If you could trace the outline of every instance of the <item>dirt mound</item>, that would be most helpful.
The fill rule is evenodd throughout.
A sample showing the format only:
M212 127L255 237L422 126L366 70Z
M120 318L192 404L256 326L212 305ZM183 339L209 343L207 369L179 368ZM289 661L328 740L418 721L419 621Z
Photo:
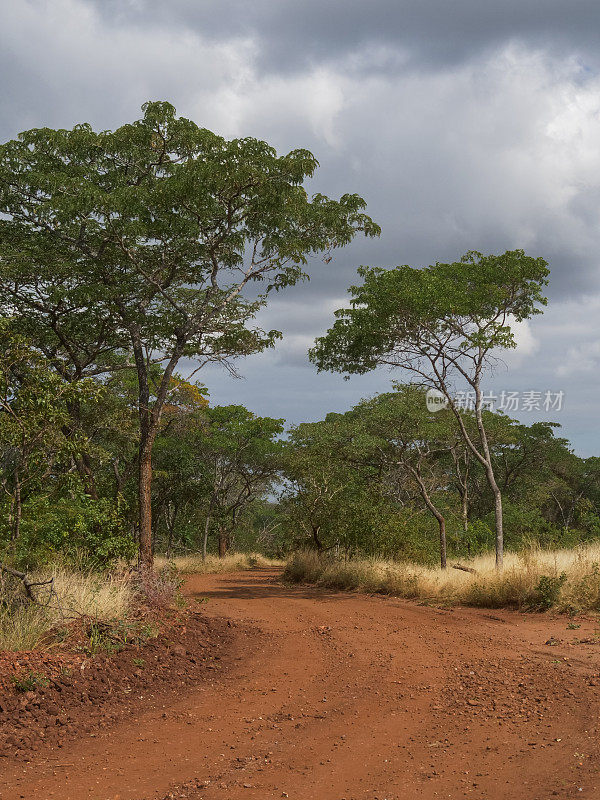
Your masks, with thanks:
M231 638L232 624L191 612L160 621L160 631L140 642L120 646L118 652L89 654L85 652L53 652L0 653L0 757L30 761L39 751L49 747L63 747L79 736L107 727L143 706L149 692L155 700L161 693L167 695L198 682L207 670L216 670Z

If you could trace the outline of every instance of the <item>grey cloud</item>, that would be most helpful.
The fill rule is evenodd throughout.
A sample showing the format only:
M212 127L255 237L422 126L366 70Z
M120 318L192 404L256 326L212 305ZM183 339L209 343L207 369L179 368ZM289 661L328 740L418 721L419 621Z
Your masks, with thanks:
M155 0L134 0L125 4L119 0L92 0L107 19L119 25L128 24L147 26L166 25L209 32L214 38L253 37L259 41L259 62L264 70L280 72L307 69L316 61L326 63L367 48L389 47L388 57L381 60L381 68L394 70L400 65L434 68L455 64L494 48L508 40L518 40L535 47L551 48L562 54L579 52L587 62L596 64L600 8L594 0L503 0L499 2L482 2L478 0L340 0L277 0L214 0L199 3L194 0L172 0L168 4Z
M202 374L215 402L243 402L257 411L296 422L346 408L363 396L390 388L390 375L385 371L344 382L340 376L316 374L305 355L309 343L329 326L360 264L386 266L453 260L471 248L493 253L518 246L547 258L551 265L550 306L544 318L532 328L540 346L495 380L494 386L510 379L510 388L543 389L568 383L570 405L561 418L568 434L585 453L599 446L595 415L598 356L597 305L582 303L582 297L600 297L600 224L600 83L597 60L600 7L596 2L553 0L536 2L457 0L290 2L238 2L54 0L2 0L0 139L34 126L66 127L87 120L97 128L114 127L138 116L141 103L152 98L170 99L184 115L227 136L260 136L284 151L298 146L311 148L322 164L311 187L333 196L352 190L363 195L384 232L379 240L358 239L327 264L315 258L308 267L313 280L277 296L259 320L264 327L281 329L287 337L276 349L239 364L244 380L235 381L216 369ZM566 360L579 368L567 374L560 368ZM584 329L573 330L570 318L577 317Z

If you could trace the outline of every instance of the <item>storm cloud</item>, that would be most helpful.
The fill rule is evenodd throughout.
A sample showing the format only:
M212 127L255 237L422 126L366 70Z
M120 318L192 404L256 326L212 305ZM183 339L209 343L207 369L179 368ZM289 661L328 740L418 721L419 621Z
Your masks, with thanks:
M285 332L279 347L239 365L244 378L239 382L216 370L204 375L214 403L243 402L255 410L295 422L345 408L364 395L388 389L391 376L383 371L345 382L339 376L317 375L305 356L309 345L329 324L360 264L387 266L453 260L471 248L492 253L516 247L547 258L552 271L548 310L529 325L507 369L489 378L494 390L564 390L566 408L554 417L583 454L600 452L600 435L596 432L600 329L599 210L600 192L600 6L594 2L541 2L413 1L235 2L68 0L1 0L0 65L3 75L0 138L11 138L23 129L40 126L67 127L86 120L98 128L114 127L138 116L141 104L148 99L169 99L183 115L226 136L251 135L266 139L281 151L308 146L322 164L311 186L333 196L348 191L361 193L383 230L380 240L358 240L327 265L316 259L310 268L311 281L276 298L260 322Z

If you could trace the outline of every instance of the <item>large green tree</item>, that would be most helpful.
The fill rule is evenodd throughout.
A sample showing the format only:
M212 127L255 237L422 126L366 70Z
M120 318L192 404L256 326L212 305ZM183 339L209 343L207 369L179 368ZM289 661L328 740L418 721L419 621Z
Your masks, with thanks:
M496 539L496 566L502 568L504 543L501 489L497 482L484 419L485 402L483 380L486 370L497 363L498 351L517 346L511 324L525 320L538 313L546 300L542 293L549 271L544 259L527 256L521 249L498 255L484 255L474 252L467 253L458 263L440 263L421 269L403 266L388 270L363 267L359 271L363 284L351 287L351 307L337 310L335 323L325 336L317 340L310 356L319 368L348 373L365 373L382 364L406 370L419 384L436 389L444 395L455 416L467 446L483 468L494 498ZM464 422L453 392L456 380L472 388L475 396L476 437L472 436Z
M438 524L441 568L445 569L447 564L446 518L444 509L438 498L443 499L452 480L455 465L451 457L456 446L456 423L448 410L430 413L425 402L425 393L421 388L410 385L402 385L395 392L382 394L361 402L345 415L351 439L343 451L347 459L375 467L380 481L388 493L400 500L403 496L411 499L415 493L427 510L435 519Z
M219 557L225 556L231 545L236 525L240 517L255 501L269 493L277 479L281 464L282 443L279 439L284 429L284 420L257 416L244 406L215 406L206 410L206 424L201 430L197 439L197 451L201 461L207 493L205 515L204 535L202 548L203 558L206 558L208 536L212 525L217 529Z
M302 278L308 257L348 244L358 231L375 236L380 230L363 211L365 203L357 194L346 194L336 201L319 194L309 197L302 185L316 170L317 160L307 150L295 150L281 157L267 143L250 138L229 141L177 115L170 103L146 103L143 118L113 131L94 132L89 125L78 125L72 130L33 129L0 146L0 288L3 294L1 313L30 335L66 380L122 369L135 369L139 428L138 487L140 558L148 568L152 563L151 454L173 374L181 358L194 358L199 366L215 361L231 366L233 360L272 345L278 333L262 331L251 323L271 289L285 287ZM162 363L161 379L153 385L152 368L158 362Z

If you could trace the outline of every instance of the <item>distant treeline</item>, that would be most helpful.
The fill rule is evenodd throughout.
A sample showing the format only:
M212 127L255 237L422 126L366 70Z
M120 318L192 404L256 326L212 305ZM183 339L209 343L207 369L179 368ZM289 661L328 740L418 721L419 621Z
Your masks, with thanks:
M330 414L320 422L299 424L285 433L283 420L257 416L242 406L210 406L203 390L181 378L173 376L154 448L152 493L154 550L174 554L205 550L222 554L233 548L281 556L298 547L346 555L376 555L434 563L446 547L450 557L475 555L494 546L494 500L481 464L472 456L451 410L428 411L423 390L407 384L362 402L344 414ZM0 413L0 484L3 491L0 538L3 553L30 567L56 557L88 560L100 565L134 555L138 547L137 508L138 437L135 376L126 371L84 382L76 388L61 381L36 350L4 328L2 334ZM600 533L600 458L579 459L550 422L525 426L499 413L484 412L496 477L503 492L506 545L514 550L535 542L545 547L570 546L596 538ZM473 412L462 411L463 422L469 432L477 428ZM160 367L154 367L153 385L160 383Z

